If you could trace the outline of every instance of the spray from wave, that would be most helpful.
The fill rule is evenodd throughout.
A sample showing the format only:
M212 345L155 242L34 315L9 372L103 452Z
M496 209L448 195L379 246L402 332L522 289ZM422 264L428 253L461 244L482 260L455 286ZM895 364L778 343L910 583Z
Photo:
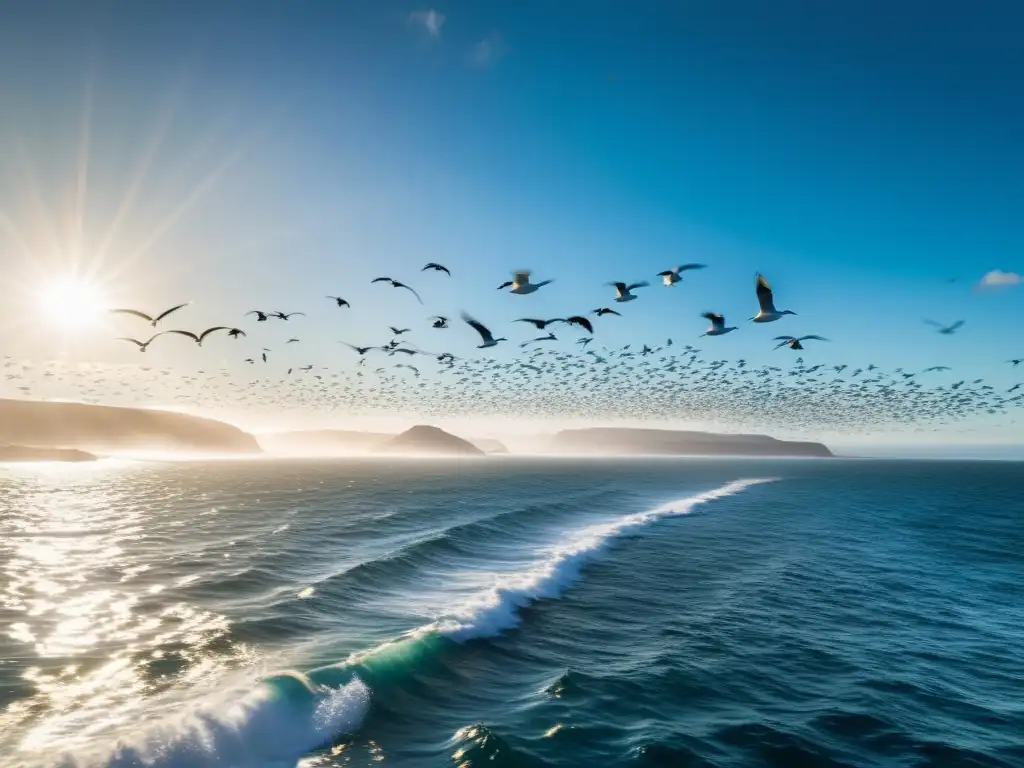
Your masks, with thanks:
M772 479L742 479L694 496L578 530L561 543L542 551L538 560L521 572L500 578L491 588L449 612L446 616L383 645L355 655L338 664L302 673L285 673L264 679L256 689L222 697L216 702L206 702L178 720L155 727L99 756L73 755L59 761L61 768L148 766L154 768L230 766L234 768L292 768L300 757L359 727L369 712L372 688L400 678L406 669L415 669L422 660L431 656L443 644L493 636L518 625L520 609L539 599L556 598L580 576L581 569L613 540L653 521L688 514L702 504L736 494Z

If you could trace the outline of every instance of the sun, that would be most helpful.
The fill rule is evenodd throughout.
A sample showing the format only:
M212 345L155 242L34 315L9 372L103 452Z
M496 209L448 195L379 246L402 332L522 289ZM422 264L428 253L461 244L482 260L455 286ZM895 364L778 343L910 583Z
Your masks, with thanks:
M47 322L65 331L83 330L95 326L105 314L107 308L100 291L94 283L86 279L75 277L68 277L56 281L47 286L39 295L39 307Z

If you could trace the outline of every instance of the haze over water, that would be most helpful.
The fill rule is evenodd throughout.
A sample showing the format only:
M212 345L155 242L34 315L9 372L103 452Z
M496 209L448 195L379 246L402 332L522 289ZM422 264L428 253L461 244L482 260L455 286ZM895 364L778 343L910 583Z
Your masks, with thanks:
M478 460L276 460L154 464L109 461L87 466L38 465L0 468L5 513L0 520L0 590L5 631L0 641L0 746L6 766L309 766L391 764L398 766L767 765L1019 765L1024 717L1019 706L1022 522L1019 465L995 462L881 462L861 460L539 460L490 457Z

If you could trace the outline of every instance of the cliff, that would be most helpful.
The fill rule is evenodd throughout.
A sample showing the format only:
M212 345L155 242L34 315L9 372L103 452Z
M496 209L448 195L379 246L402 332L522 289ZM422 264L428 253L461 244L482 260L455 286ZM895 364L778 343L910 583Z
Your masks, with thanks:
M829 457L834 454L824 444L813 442L785 441L762 435L720 434L690 431L618 428L565 429L553 436L548 449L558 452L614 455L762 456L793 457Z
M399 453L418 453L438 455L467 456L483 456L487 454L471 443L435 427L423 425L418 425L398 435L377 448L378 452Z
M75 449L49 448L36 448L17 445L5 445L0 447L0 463L53 461L74 463L95 461L97 457L90 453Z
M0 444L24 445L39 448L70 448L102 453L125 451L160 451L213 454L238 453L260 453L260 448L252 436L229 424L179 413L142 409L92 405L77 403L7 400L0 399Z

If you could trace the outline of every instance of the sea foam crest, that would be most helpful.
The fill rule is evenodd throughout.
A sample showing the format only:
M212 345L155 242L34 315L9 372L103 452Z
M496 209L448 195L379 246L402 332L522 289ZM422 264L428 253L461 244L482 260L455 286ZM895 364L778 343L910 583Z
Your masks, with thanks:
M543 551L542 559L526 570L509 576L502 576L491 589L472 599L426 629L433 630L458 641L481 637L491 637L517 625L519 621L519 609L538 599L558 597L567 586L576 581L584 564L595 557L612 540L639 526L664 518L688 514L701 504L740 493L748 487L774 481L774 478L753 478L733 481L713 490L670 502L653 509L623 516L608 522L582 528L558 545Z
M146 766L165 768L209 768L229 766L243 768L293 768L300 757L312 750L329 743L336 735L354 731L366 716L370 701L370 690L357 676L339 688L320 687L299 673L288 673L269 678L255 688L233 700L223 700L219 705L207 704L177 719L148 728L135 738L126 739L104 754L66 756L57 763L62 768L122 768Z

